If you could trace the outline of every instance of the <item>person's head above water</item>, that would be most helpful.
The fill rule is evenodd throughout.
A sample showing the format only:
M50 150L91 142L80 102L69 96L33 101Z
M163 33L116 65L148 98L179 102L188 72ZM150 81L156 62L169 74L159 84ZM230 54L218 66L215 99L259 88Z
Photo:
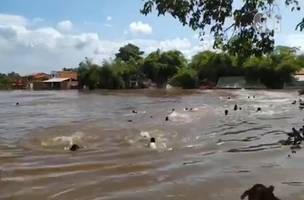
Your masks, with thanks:
M258 107L257 110L257 112L261 111L261 107Z
M169 121L169 117L167 116L166 115L165 121Z
M228 110L226 108L225 113L225 115L228 115Z
M151 137L150 139L150 143L155 143L156 141L154 137Z
M20 103L18 102L16 102L16 105L20 105Z
M80 147L80 146L76 144L74 144L70 147L70 151L76 151L81 148Z

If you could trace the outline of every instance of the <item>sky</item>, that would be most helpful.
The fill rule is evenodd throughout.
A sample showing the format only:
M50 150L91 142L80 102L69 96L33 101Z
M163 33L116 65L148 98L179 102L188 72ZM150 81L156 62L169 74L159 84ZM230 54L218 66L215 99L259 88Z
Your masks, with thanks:
M97 63L101 63L104 59L113 59L119 48L128 43L132 43L138 46L147 54L158 49L165 50L181 50L189 60L195 53L205 50L212 50L213 38L207 35L203 41L199 40L198 33L187 27L183 27L178 21L169 16L158 17L156 13L145 16L139 12L145 2L141 0L21 0L1 0L0 13L0 72L5 73L13 71L23 74L29 74L37 72L49 72L63 68L76 67L86 56ZM278 8L276 12L283 16L276 34L276 44L297 47L304 51L304 33L293 30L296 25L304 15L297 13L290 13L288 8L283 5L283 0L277 0Z

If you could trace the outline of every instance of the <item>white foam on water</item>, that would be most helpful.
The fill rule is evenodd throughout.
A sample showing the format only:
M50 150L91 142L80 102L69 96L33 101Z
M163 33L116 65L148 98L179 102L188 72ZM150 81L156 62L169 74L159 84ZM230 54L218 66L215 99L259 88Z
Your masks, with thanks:
M224 142L218 142L216 145L220 146L224 144Z
M74 144L74 141L79 140L81 140L82 136L83 138L83 133L81 132L76 132L76 133L70 136L58 136L54 138L53 139L54 142L57 142L65 144L72 145Z
M67 150L69 149L71 145L81 143L84 138L84 136L83 132L76 132L73 134L68 136L66 135L59 135L49 138L45 138L40 141L40 143L41 147L46 148L64 148L62 149Z
M148 133L150 132L145 131L141 131L140 134L141 136L147 138L151 138L150 134Z
M177 111L173 111L172 113L168 115L170 121L179 122L190 122L192 121L190 116L186 114L175 112Z

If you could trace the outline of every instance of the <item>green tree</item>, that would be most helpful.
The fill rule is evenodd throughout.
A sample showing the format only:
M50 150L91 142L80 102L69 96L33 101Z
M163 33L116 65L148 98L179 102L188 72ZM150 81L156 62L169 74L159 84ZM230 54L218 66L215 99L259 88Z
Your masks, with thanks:
M127 62L131 60L132 59L137 60L142 59L142 55L145 53L142 51L140 51L139 47L136 46L132 44L127 44L119 49L119 51L116 55L116 59L120 59L122 61Z
M78 80L81 87L87 86L89 89L95 89L99 87L100 82L100 78L99 74L100 72L100 68L98 65L94 64L87 58L86 57L84 62L83 60L79 65L78 72Z
M198 76L201 82L204 83L211 83L216 84L220 76L229 76L242 75L242 67L240 66L235 66L235 63L232 57L227 54L221 53L217 53L209 51L205 51L199 53L194 56L193 57L190 66L198 72Z
M170 80L170 84L174 86L181 87L184 89L192 89L197 88L199 84L199 80L197 74L197 73L194 69L187 67L181 67L183 68L179 68L177 74Z
M185 58L181 52L179 51L174 51L160 52L160 50L157 50L157 51L150 53L145 59L141 69L144 75L149 78L158 85L156 86L159 87L163 87L167 84L168 80L169 79L177 73L178 69L186 66L187 62Z
M138 87L143 87L143 83L144 77L140 70L140 68L143 62L143 60L140 60L136 61L132 58L127 62L121 61L120 59L116 60L115 61L112 65L113 65L113 69L117 75L121 77L123 79L125 88L132 88L135 86L131 84L134 82L138 82Z
M249 57L252 55L256 55L260 56L271 52L274 48L274 29L268 26L268 29L262 30L257 29L254 25L257 18L257 13L266 13L261 17L261 21L266 20L269 14L279 20L280 14L275 12L277 6L274 0L245 0L241 1L233 0L225 0L221 1L217 0L146 0L141 11L144 15L151 13L155 8L157 11L159 16L169 14L174 18L179 20L182 25L187 26L194 30L199 30L202 36L204 35L207 30L213 35L215 40L214 47L223 49L233 55L237 55L240 57ZM300 11L299 0L285 0L285 4L290 7L291 11ZM296 27L297 29L302 30L304 29L304 18Z
M7 75L5 74L1 74L0 72L0 89L10 89L11 85L10 86L10 81Z
M123 88L124 83L121 77L115 73L111 64L107 62L104 62L102 66L99 70L99 88L106 89L119 89Z
M260 80L266 87L270 88L279 89L284 87L284 83L292 81L292 76L295 72L299 70L301 66L298 63L296 57L291 54L286 54L282 51L278 51L270 55L264 56L258 58L253 56L247 60L244 64L247 79L254 80Z

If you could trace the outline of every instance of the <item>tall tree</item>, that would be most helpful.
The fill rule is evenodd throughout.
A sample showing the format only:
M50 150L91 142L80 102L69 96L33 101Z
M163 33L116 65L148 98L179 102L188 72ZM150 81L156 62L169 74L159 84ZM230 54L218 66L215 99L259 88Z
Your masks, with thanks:
M178 69L186 66L187 62L185 58L181 52L177 51L172 51L162 52L159 50L156 51L151 53L146 57L144 62L142 66L142 70L144 74L154 82L157 84L157 87L164 87L168 81L172 76L177 73Z
M206 34L206 31L210 31L211 35L215 37L214 47L222 49L240 57L248 57L252 55L260 55L268 53L272 51L274 47L274 31L275 27L265 27L265 21L271 17L275 20L280 20L281 16L278 12L278 5L275 4L275 0L197 0L146 0L141 11L144 15L151 13L155 8L159 15L163 15L168 14L177 19L185 26L189 26L192 30L199 30L202 36ZM300 11L299 0L285 0L285 4L290 6L291 11ZM304 19L295 27L299 30L304 30Z
M127 44L119 49L119 53L116 54L116 59L119 59L125 62L127 62L131 60L132 59L137 60L142 59L142 55L145 53L142 51L140 51L139 47L136 46L132 44Z

